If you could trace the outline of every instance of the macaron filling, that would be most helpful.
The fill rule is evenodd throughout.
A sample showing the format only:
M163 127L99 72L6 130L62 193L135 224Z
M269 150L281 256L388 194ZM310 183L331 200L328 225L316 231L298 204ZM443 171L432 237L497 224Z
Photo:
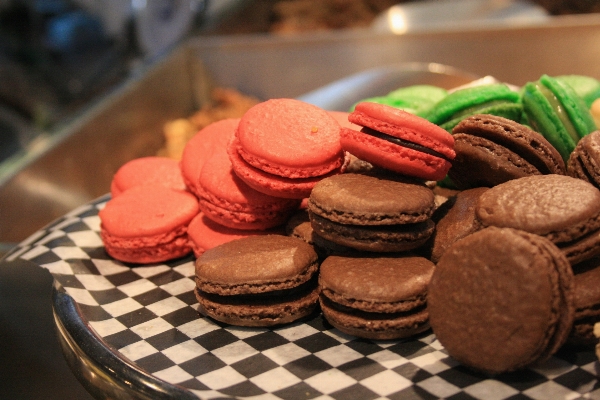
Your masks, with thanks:
M371 128L367 127L362 127L361 132L366 134L386 141L391 143L417 151L440 158L450 162L452 160L443 154L414 142L412 142L393 136Z

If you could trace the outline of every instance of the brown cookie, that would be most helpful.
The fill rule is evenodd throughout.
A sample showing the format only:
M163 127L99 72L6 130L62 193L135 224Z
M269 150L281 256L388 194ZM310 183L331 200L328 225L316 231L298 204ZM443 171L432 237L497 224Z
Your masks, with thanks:
M574 315L573 284L573 275L569 262L561 251L551 242L544 237L508 228L488 227L459 240L446 251L437 265L429 285L428 304L431 326L437 338L451 356L463 364L474 369L494 374L515 370L546 359L556 352L565 341L571 329Z
M594 325L600 321L600 257L594 258L573 266L574 273L575 309L575 318L572 331L567 342L573 344L593 347L599 340L594 336Z
M580 139L570 157L567 163L567 175L584 180L589 182L600 189L600 131L595 131Z
M393 339L409 337L429 329L428 316L426 305L427 287L434 269L433 263L422 257L404 255L400 256L368 257L350 257L330 256L322 263L319 281L321 289L320 302L324 317L335 327L344 332L354 336L371 339Z
M381 252L396 252L414 249L424 244L434 230L434 224L430 219L435 207L435 197L431 189L422 184L396 177L383 178L360 174L341 174L321 180L313 189L308 202L309 213L312 227L319 236L336 243L362 251Z
M196 296L199 302L199 311L204 315L229 324L244 326L268 326L292 322L311 313L316 308L318 295L317 275L318 269L317 255L312 247L300 239L291 237L274 235L253 236L232 241L206 251L196 260Z
M480 225L477 221L475 215L475 210L478 199L489 188L481 187L466 190L459 193L447 201L441 209L445 211L444 215L437 221L435 233L432 235L431 246L431 254L430 259L436 264L448 247L458 240L480 229Z
M502 117L486 114L478 114L465 119L453 128L452 132L455 142L456 156L448 173L450 178L458 188L463 189L483 186L491 187L509 180L530 175L547 174L565 174L565 168L564 161L558 152L542 135L519 123Z
M550 174L530 176L509 181L491 188L480 196L476 210L476 216L483 226L509 227L537 234L548 238L562 250L573 265L600 253L600 191L588 182L567 176Z

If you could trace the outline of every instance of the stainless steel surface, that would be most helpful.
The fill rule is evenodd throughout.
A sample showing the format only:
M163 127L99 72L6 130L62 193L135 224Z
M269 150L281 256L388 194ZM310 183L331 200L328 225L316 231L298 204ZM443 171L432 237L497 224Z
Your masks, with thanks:
M281 37L262 35L231 37L196 37L187 42L152 68L131 79L128 83L96 104L58 132L42 141L10 171L0 174L0 243L15 243L23 240L42 226L63 215L79 205L108 192L111 178L118 167L132 158L154 154L162 143L162 125L167 120L188 115L207 98L207 88L212 84L232 87L263 99L278 97L297 97L348 76L373 68L416 62L446 64L479 76L492 75L500 80L519 85L538 78L543 72L552 75L572 73L600 77L600 14L555 17L549 23L535 26L467 29L438 32L409 33L405 35L380 34L367 30L353 30ZM340 99L341 105L348 99Z

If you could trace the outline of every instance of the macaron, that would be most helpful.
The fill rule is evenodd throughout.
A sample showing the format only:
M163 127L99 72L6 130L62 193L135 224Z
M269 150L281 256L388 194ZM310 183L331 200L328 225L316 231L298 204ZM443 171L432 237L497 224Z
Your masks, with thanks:
M427 180L440 180L445 176L450 167L455 155L453 148L454 140L448 132L420 117L393 107L375 103L363 102L358 104L349 117L350 121L362 127L361 130L342 128L341 133L341 142L344 149L355 156L374 165L405 175Z
M394 252L412 250L424 244L433 232L435 225L430 218L435 208L435 197L431 189L422 184L398 177L383 178L374 176L346 173L327 178L315 185L308 200L308 208L312 228L316 234L328 240L357 250L376 252Z
M564 175L535 175L508 181L489 189L479 197L475 212L477 220L484 226L508 227L521 230L543 236L550 240L561 249L572 264L577 264L600 253L600 191L590 183Z
M489 374L497 374L517 370L546 360L564 344L570 332L574 316L574 298L573 275L569 262L564 255L554 244L544 237L509 228L490 227L474 233L456 242L446 251L437 264L428 287L428 307L431 327L436 337L451 357L469 368Z
M363 99L358 102L372 102L386 105L403 110L410 113L421 116L431 108L435 104L445 97L448 93L446 89L437 86L425 84L419 85L412 85L396 89L388 93L384 96L379 96ZM351 108L354 110L355 106Z
M340 124L326 111L318 107L298 100L282 98L269 100L258 104L249 109L242 117L229 147L229 154L235 173L250 186L259 191L273 196L299 199L307 197L315 183L324 177L341 172L345 165L346 159L340 143Z
M511 120L520 121L522 118L522 106L520 102L520 94L503 83L490 83L492 84L479 85L462 88L450 93L431 108L424 116L429 121L440 126L449 132L463 119L471 115L478 114L490 114L504 117Z
M215 222L201 212L189 223L188 230L188 235L191 247L195 256L198 257L207 250L217 246L234 240L256 235L284 234L284 230L282 227L265 230L243 230L230 228Z
M594 131L580 140L571 154L567 163L567 175L584 180L591 183L596 187L600 189L600 131Z
M433 263L437 263L446 250L455 242L481 229L481 225L477 221L475 214L476 207L479 197L489 188L483 187L479 187L461 191L455 195L452 196L435 211L432 218L436 224L436 229L430 240L430 253L429 257Z
M427 302L427 287L435 268L432 262L423 257L405 254L396 256L366 257L353 257L331 256L325 259L321 265L319 280L320 292L319 301L323 315L330 324L344 333L366 339L386 340L411 337L429 329Z
M581 75L561 75L554 78L570 86L578 96L582 98L589 109L593 102L600 97L600 80L589 76Z
M491 187L509 180L530 175L545 174L565 174L566 170L564 161L556 149L539 133L517 122L502 117L486 114L477 114L463 120L454 127L452 132L455 142L456 156L449 171L448 176L457 188L462 189L483 186Z
M208 125L196 133L186 144L183 151L180 163L181 173L185 181L191 192L199 196L199 177L201 173L204 162L213 154L213 146L225 147L229 142L239 122L239 118L230 118L214 122Z
M592 347L599 341L594 335L594 325L600 322L600 258L596 257L585 262L573 266L574 278L574 296L575 314L573 327L568 339L568 343L578 345Z
M539 80L526 83L522 91L522 97L523 109L529 124L533 129L541 133L558 151L566 162L579 140L583 137L596 129L595 124L588 108L582 98L578 96L570 86L548 75L542 75Z
M275 235L253 236L232 241L206 251L195 261L196 287L195 294L199 304L199 313L228 324L243 326L271 326L292 322L310 314L316 309L318 301L318 258L312 247L300 239L291 237Z
M227 145L222 142L213 144L211 156L207 156L197 180L196 190L199 196L199 206L201 210L207 217L220 224L233 229L255 230L268 229L279 225L283 225L300 204L300 200L276 197L258 191L248 185L234 173L230 159L227 153ZM233 129L229 133L230 139L235 134Z
M107 253L117 260L130 263L144 264L161 262L181 257L191 253L187 230L189 223L199 213L198 200L193 194L161 185L144 185L133 187L107 202L104 208L99 211L99 216L101 223L100 235Z
M134 159L127 162L120 167L113 177L110 188L111 196L115 197L131 187L148 184L159 184L170 187L177 190L186 191L187 187L185 183L177 160L164 157L149 156Z

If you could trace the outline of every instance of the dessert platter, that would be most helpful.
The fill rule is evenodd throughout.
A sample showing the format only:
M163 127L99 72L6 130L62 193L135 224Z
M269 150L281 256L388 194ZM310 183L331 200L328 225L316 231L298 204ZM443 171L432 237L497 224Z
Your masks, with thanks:
M23 260L47 269L55 279L52 301L59 340L70 367L89 392L98 398L171 398L194 399L233 398L292 399L302 398L353 399L473 398L477 399L542 398L592 398L600 396L597 356L591 347L564 346L545 361L511 372L488 374L465 366L452 357L429 328L404 339L366 339L345 333L331 325L318 309L290 323L253 327L232 325L200 314L196 289L196 256L192 253L169 261L135 264L117 260L107 253L103 240L100 214L112 197L107 194L70 212L22 242L6 256L6 260ZM445 75L448 89L472 81L471 75L437 65L410 65L378 69L353 76L301 97L305 100L329 110L345 109L363 98L383 94L399 87L402 83L443 85Z

